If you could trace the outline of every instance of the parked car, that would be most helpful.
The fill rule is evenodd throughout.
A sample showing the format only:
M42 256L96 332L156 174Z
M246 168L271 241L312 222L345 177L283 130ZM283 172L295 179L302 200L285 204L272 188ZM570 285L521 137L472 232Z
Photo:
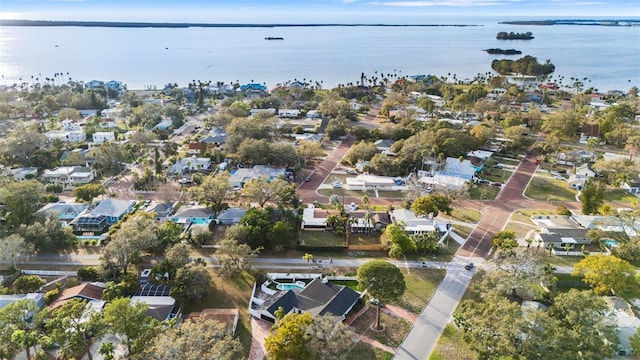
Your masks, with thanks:
M500 169L504 169L505 167L505 165L500 163L495 163L497 164L493 165L493 168Z
M560 180L565 180L564 176L563 176L559 174L557 175L555 175L554 178Z
M466 264L465 267L466 270L472 270L474 266L474 264L472 263L468 263L470 264Z
M311 178L312 177L308 176L305 178L305 182L310 182Z
M335 181L332 183L332 187L335 188L342 188L342 183L339 181Z
M431 186L426 186L428 187L424 190L428 193L429 193L433 191L433 187Z
M502 185L502 184L498 182L494 182L489 185L496 187L501 187Z

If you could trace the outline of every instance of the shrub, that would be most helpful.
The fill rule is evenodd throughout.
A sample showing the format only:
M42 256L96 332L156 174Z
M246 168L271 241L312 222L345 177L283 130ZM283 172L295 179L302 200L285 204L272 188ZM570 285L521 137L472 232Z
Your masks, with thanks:
M562 205L561 205L557 207L556 212L559 215L572 215L572 212L564 206Z
M21 294L27 293L34 292L38 291L42 286L46 284L45 280L36 275L24 275L17 278L13 284L13 289L14 293Z
M80 280L83 281L96 281L99 279L99 275L98 270L96 267L82 267L77 270L77 274Z
M55 289L48 291L44 296L45 303L47 306L54 302L60 295L61 294L61 290L59 288L55 288Z

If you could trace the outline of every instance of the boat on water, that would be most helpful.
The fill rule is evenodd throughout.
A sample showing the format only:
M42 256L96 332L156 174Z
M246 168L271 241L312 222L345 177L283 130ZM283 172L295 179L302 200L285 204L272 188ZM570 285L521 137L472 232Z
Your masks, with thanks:
M284 40L284 38L282 37L266 37L263 39L268 40Z

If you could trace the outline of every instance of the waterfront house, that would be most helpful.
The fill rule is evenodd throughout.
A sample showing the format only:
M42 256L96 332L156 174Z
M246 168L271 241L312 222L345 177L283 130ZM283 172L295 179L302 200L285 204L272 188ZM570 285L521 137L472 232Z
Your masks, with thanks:
M114 224L124 217L124 215L132 211L137 201L134 200L105 199L93 204L70 223L75 231L99 232Z
M102 89L104 86L104 82L102 81L96 80L92 80L84 84L85 89Z
M245 96L261 96L266 95L268 90L266 86L262 84L256 83L250 83L242 85L238 88L238 91L242 92Z
M113 80L112 80L105 83L104 84L104 88L108 90L110 89L118 92L118 93L122 92L123 88L122 82Z
M115 141L115 136L114 132L96 132L92 135L93 143L97 144L101 144L105 142L111 141Z
M45 170L42 175L42 179L44 182L62 185L64 189L70 189L76 186L90 183L94 178L94 173L89 167L72 166L74 167L61 167L51 170Z

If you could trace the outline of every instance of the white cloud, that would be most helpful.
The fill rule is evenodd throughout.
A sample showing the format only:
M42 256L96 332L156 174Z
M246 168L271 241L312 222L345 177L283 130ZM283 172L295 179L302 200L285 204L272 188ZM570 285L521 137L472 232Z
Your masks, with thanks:
M426 0L421 1L384 1L370 2L370 4L383 6L396 7L421 7L444 6L457 7L480 6L495 6L502 5L513 2L518 2L521 0L508 0L510 1L499 0Z

